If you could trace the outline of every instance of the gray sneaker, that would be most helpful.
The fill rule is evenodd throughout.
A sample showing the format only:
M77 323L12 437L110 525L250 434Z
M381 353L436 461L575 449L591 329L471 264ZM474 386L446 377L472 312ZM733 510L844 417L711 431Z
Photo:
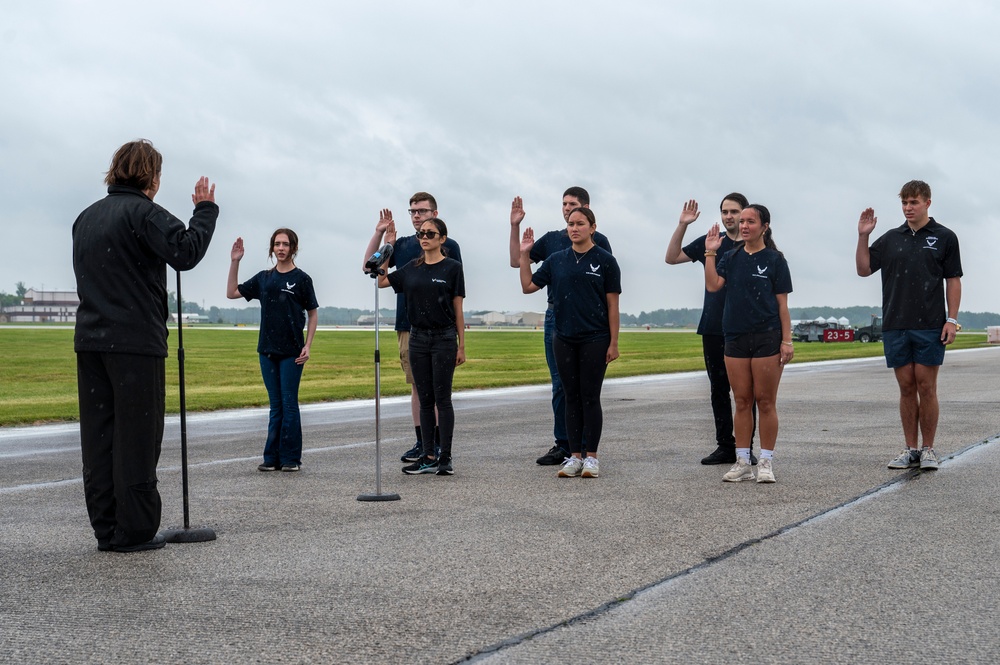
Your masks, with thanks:
M773 472L772 459L760 458L757 470L756 483L776 483Z
M599 463L597 458L589 456L584 459L581 475L582 478L597 478L599 475Z
M723 477L724 482L732 482L749 481L754 479L753 468L749 459L741 457L737 457L737 461Z
M919 456L919 467L921 471L932 470L937 470L939 467L939 461L934 452L933 448L925 447L921 449Z
M899 456L888 463L888 469L899 469L914 468L920 466L920 453L917 449L907 448L901 452Z
M578 457L571 456L566 458L557 474L558 477L575 477L580 476L584 465L583 460Z

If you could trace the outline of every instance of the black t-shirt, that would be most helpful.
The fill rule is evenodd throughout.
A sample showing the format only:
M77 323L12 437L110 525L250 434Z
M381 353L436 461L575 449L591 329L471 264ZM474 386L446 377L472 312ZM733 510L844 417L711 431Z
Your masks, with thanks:
M398 237L393 247L393 253L389 261L389 267L404 266L422 255L423 251L418 240L415 235ZM396 316L394 330L399 331L409 331L412 323L408 317L408 307L405 293L397 291ZM443 246L446 257L462 262L460 247L457 242L448 237Z
M417 265L415 261L411 261L386 276L395 293L405 295L408 320L413 329L437 330L456 327L455 297L465 297L464 274L462 264L454 259L446 258L434 264L421 263Z
M546 233L535 242L529 254L530 259L532 263L543 261L556 252L567 250L573 245L568 235L566 228L556 231L551 231ZM610 253L613 253L608 238L596 230L593 236L593 243ZM553 302L551 288L546 297L550 306Z
M882 306L884 330L929 330L942 328L947 317L945 298L944 279L963 276L958 239L955 233L930 218L928 223L914 234L906 223L888 231L870 246L870 266L873 273L881 269L883 299Z
M617 262L611 253L600 247L595 246L581 256L571 248L551 254L533 275L532 282L540 287L549 286L548 293L554 309L556 335L565 340L575 342L585 342L597 340L610 334L607 300L607 293L621 293L621 274Z
M304 312L319 308L311 278L303 271L297 268L282 274L276 269L262 271L238 286L239 293L248 301L258 299L261 304L261 321L257 353L283 358L299 356L305 344L303 332L306 316Z
M718 292L712 292L705 290L703 310L697 331L699 335L723 335L723 315L727 288L725 284ZM685 246L682 251L693 261L701 263L704 267L705 259L705 236L703 235ZM722 234L722 244L718 252L720 256L733 249L737 241L733 241L727 234Z
M792 293L792 284L787 262L778 250L765 248L751 255L747 253L743 246L719 256L717 268L718 274L726 280L726 298L723 316L723 329L727 338L749 333L782 330L776 294Z

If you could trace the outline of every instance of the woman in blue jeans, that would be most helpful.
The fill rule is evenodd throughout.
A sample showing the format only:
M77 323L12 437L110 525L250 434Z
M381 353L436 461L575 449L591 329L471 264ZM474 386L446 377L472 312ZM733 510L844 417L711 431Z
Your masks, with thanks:
M379 287L391 286L395 292L406 294L407 313L411 326L409 341L409 361L419 402L420 430L422 434L422 456L415 462L403 468L403 472L410 475L432 473L439 475L453 475L452 446L455 419L451 397L453 377L456 366L465 362L463 301L465 296L464 275L461 262L447 257L443 248L447 235L447 227L441 219L434 218L423 223L416 233L424 254L391 273L379 276ZM434 451L435 410L440 439L440 456ZM386 229L385 242L394 243L396 239L394 223Z
M298 389L304 364L308 361L317 323L317 301L311 278L293 263L298 249L298 237L291 229L279 228L271 236L268 257L277 263L271 268L260 272L242 284L238 284L238 267L244 253L243 238L237 238L232 248L227 290L227 298L259 299L261 306L261 320L258 347L262 377L269 396L270 414L267 438L259 471L265 472L276 471L295 472L301 469L302 437L298 398ZM305 338L302 330L309 318Z

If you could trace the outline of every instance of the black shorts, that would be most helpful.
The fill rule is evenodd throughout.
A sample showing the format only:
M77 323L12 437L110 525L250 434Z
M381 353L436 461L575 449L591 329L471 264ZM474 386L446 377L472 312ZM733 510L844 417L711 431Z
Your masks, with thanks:
M782 335L780 330L772 330L755 333L749 333L733 336L726 335L724 355L728 357L739 358L758 358L771 357L779 354Z

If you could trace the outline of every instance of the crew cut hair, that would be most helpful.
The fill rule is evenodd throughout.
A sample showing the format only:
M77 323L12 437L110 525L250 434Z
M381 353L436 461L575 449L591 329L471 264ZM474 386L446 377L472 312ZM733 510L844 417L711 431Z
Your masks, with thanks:
M113 156L110 167L106 173L105 184L131 187L144 191L152 187L155 179L160 176L162 165L162 155L154 148L152 143L145 139L139 139L122 145Z
M570 196L578 200L582 206L589 206L590 202L590 196L587 190L581 187L574 186L569 188L564 192L563 197Z
M931 200L931 188L927 183L919 180L912 180L903 185L899 194L900 199L904 200L909 198L920 197L926 200Z
M722 211L722 207L725 201L728 200L734 201L740 205L741 209L745 209L749 204L749 200L742 194L737 192L733 192L724 197L720 202L719 210Z
M432 195L426 192L416 192L409 200L409 204L412 205L421 201L428 201L430 204L433 211L436 211L438 208L436 200Z

